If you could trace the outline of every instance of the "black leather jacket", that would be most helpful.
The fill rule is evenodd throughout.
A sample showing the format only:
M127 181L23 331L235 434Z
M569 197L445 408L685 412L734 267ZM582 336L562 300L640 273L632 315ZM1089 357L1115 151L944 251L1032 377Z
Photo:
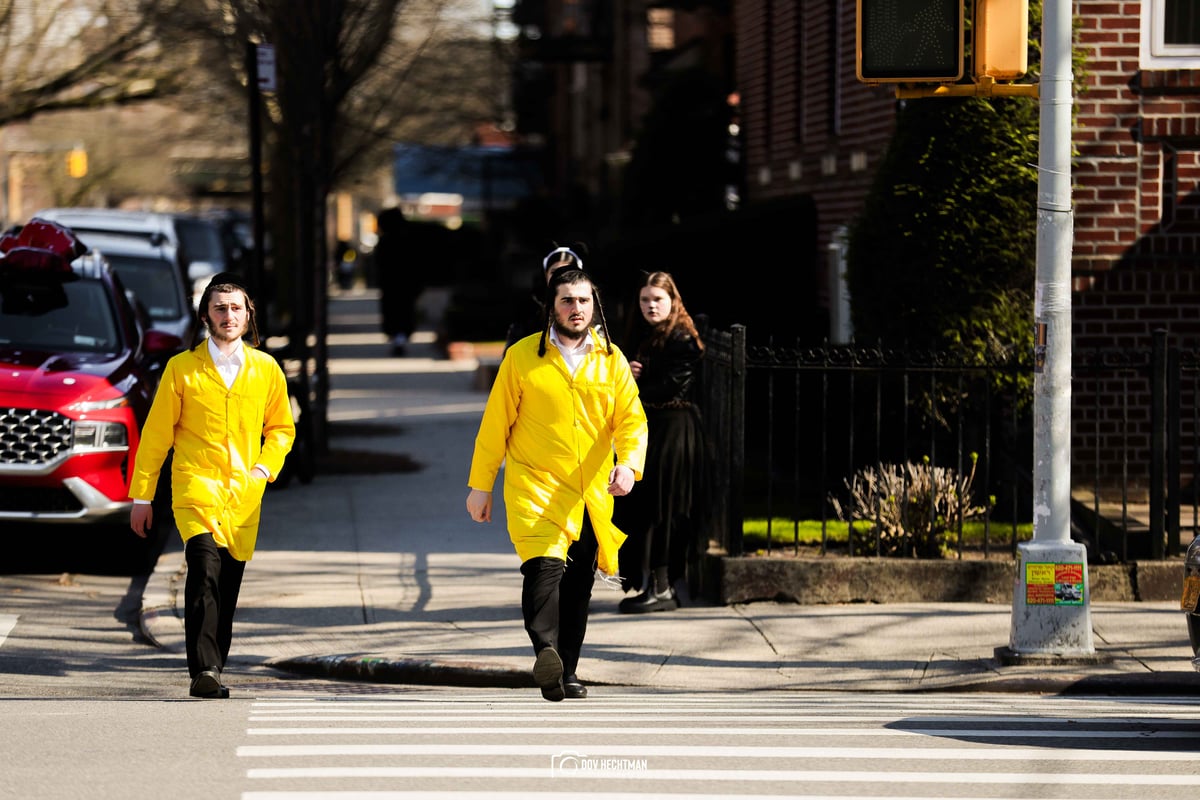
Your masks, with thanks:
M684 406L692 401L692 389L702 354L696 339L684 331L677 331L660 347L650 347L644 339L632 359L642 363L642 371L637 380L641 401L647 408Z

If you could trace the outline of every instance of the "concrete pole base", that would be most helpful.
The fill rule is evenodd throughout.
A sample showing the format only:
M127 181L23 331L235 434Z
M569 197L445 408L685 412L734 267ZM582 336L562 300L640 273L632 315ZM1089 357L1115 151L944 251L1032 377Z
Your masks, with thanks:
M1002 666L1056 666L1066 664L1093 665L1113 663L1114 658L1111 653L1096 652L1090 653L1062 654L1018 653L1006 646L994 648L994 657Z
M1014 584L1012 622L1008 652L1013 656L1030 655L1074 657L1095 653L1090 615L1090 598L1086 549L1082 544L1067 541L1050 543L1027 542L1018 546L1018 562Z

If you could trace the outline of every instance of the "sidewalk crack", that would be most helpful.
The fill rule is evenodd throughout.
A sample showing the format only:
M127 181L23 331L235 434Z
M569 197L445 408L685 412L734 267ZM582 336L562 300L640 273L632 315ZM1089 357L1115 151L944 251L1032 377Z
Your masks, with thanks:
M781 657L780 651L775 646L761 626L754 620L744 614L740 605L735 605L733 608L741 618L749 624L759 635L763 641L770 649L773 654L777 657Z

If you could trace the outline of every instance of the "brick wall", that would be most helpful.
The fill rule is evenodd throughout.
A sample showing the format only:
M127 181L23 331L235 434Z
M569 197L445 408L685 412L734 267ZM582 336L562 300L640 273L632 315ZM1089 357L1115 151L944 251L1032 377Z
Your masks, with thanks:
M1087 53L1086 68L1076 77L1074 186L1073 309L1076 354L1090 347L1149 348L1153 330L1166 329L1174 345L1200 349L1200 118L1200 70L1139 70L1140 4L1137 0L1075 0L1077 45ZM803 192L813 196L818 211L818 248L823 252L835 229L854 220L894 127L896 101L892 88L863 86L855 79L855 3L851 0L756 0L734 3L738 78L744 128L747 202ZM1116 379L1076 385L1073 392L1073 483L1090 488L1097 475L1111 489L1129 467L1114 455L1127 447L1142 460L1150 433L1146 391ZM824 273L816 278L828 304Z
M847 224L857 215L869 185L872 170L878 165L893 129L896 102L892 88L868 87L858 82L855 75L855 4L853 0L759 0L734 3L738 81L744 130L746 202L799 194L811 195L817 207L818 223L816 264L824 265L822 254L837 228ZM823 306L828 304L825 270L816 276Z
M1109 0L1076 0L1077 44L1087 52L1086 68L1077 78L1074 176L1075 230L1072 271L1076 290L1073 295L1074 349L1077 363L1089 348L1108 347L1149 350L1154 330L1166 330L1172 344L1187 349L1200 348L1200 245L1200 76L1193 70L1140 70L1138 61L1140 42L1140 3ZM1081 487L1099 479L1101 493L1111 495L1122 485L1122 475L1133 471L1127 493L1143 494L1150 433L1148 390L1140 376L1115 376L1105 381L1077 381L1072 395L1073 445L1073 483ZM1184 407L1194 403L1194 392L1184 386ZM1190 437L1193 425L1186 413L1183 424ZM1123 464L1117 454L1128 453L1132 462Z

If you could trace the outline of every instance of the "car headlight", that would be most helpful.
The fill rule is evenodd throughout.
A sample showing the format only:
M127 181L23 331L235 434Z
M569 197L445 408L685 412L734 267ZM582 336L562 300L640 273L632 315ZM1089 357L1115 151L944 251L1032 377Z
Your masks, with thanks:
M84 413L97 410L104 410L129 406L129 401L126 395L102 400L96 400L80 401L72 404L67 408Z
M120 423L83 420L74 422L73 429L73 450L80 451L108 450L128 448L128 434L125 426Z

